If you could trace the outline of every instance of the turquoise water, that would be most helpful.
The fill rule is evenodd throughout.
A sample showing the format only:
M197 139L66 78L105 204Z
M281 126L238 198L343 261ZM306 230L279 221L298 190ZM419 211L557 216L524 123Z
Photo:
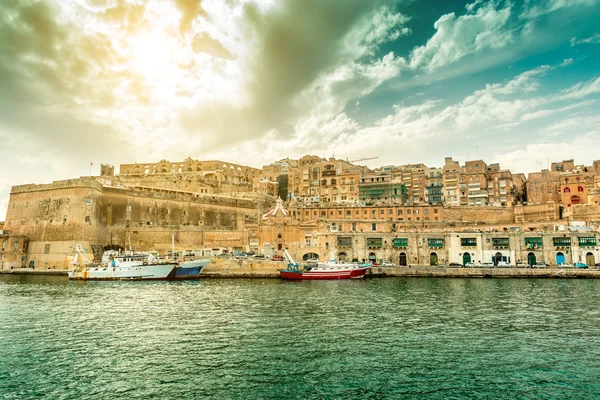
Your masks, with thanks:
M407 398L411 399L600 399L600 280L518 280L397 278L344 281L282 282L275 280L207 280L192 282L67 282L65 278L0 276L0 398L102 399L197 398L234 399L262 398L355 399Z

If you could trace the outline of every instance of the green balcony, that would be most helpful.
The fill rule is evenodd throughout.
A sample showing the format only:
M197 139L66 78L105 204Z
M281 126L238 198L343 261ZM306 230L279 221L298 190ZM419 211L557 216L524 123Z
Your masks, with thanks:
M393 241L393 247L396 248L408 247L408 238L394 238Z
M596 237L580 237L578 238L579 246L582 247L595 247L596 245Z
M431 238L427 240L428 246L428 247L433 248L443 248L444 246L444 239L438 238Z
M556 247L570 247L571 245L571 238L569 237L557 237L553 238L553 245Z
M372 248L381 248L383 244L383 242L382 238L367 238L367 247Z
M464 247L476 247L477 245L477 239L475 238L461 238L461 246Z
M541 237L528 237L524 239L525 243L525 246L529 249L543 248L543 241Z
M338 237L337 240L337 247L352 247L352 237Z

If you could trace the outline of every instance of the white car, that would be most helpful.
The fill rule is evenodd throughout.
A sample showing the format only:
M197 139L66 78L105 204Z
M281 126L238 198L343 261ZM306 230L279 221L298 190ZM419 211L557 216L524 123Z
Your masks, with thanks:
M504 261L503 261L499 261L497 265L498 267L503 268L508 268L513 266L508 262Z
M395 265L395 264L389 261L384 261L381 265L381 266L386 267L394 267Z
M479 266L485 268L492 268L494 267L494 263L490 262L484 262L479 265Z
M480 264L473 262L469 262L465 264L465 268L475 268L480 267Z

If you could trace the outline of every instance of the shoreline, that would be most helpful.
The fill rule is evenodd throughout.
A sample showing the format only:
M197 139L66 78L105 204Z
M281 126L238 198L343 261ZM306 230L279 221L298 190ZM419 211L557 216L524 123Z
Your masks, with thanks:
M425 266L416 266L406 267L372 267L365 276L375 278L398 277L431 278L499 278L503 279L538 278L569 279L600 279L600 269L556 268L533 269L527 268L457 268ZM279 270L284 267L281 263L265 262L244 264L238 261L230 263L220 261L214 265L207 266L199 279L275 278L279 278ZM0 275L67 276L68 270L34 270L26 268L9 270L0 268Z

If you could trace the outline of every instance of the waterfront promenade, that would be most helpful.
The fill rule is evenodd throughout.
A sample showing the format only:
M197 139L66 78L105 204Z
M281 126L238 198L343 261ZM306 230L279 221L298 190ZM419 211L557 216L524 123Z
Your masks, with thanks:
M367 276L372 277L412 277L467 278L591 278L595 279L600 278L600 269L594 268L590 269L547 267L549 268L456 268L452 267L416 265L417 266L404 266L386 267L374 266L368 271ZM202 278L279 278L279 270L286 267L286 262L260 261L245 259L217 259L212 260L201 275ZM0 270L0 274L27 275L40 275L67 276L67 270L47 269L35 269L21 268L23 269Z

